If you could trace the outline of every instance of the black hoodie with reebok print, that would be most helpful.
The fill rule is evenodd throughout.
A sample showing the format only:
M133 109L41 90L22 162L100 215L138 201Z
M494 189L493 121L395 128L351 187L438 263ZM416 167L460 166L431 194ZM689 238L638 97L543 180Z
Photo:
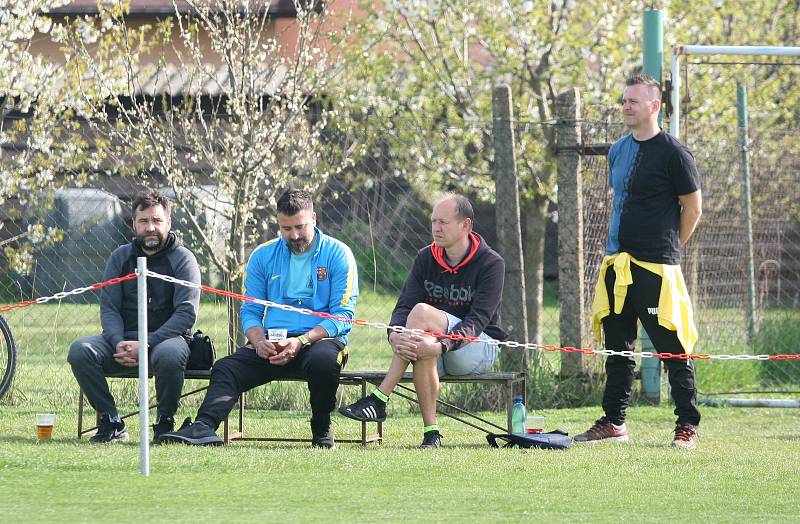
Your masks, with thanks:
M505 265L503 258L488 246L481 236L473 232L470 236L470 248L462 261L452 267L447 264L444 249L432 244L419 251L401 292L391 317L391 325L405 326L408 317L415 304L425 303L462 319L450 332L470 338L477 336L482 332L497 340L503 340L508 336L499 326L499 313L503 290ZM442 339L449 351L458 350L466 342L459 340Z

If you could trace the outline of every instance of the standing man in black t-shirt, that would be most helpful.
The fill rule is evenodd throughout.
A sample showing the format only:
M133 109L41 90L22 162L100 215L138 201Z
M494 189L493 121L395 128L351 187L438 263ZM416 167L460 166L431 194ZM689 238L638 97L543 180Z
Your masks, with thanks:
M701 216L701 194L698 175L693 156L681 142L660 129L658 119L661 103L661 91L658 82L650 77L638 75L628 79L622 97L624 120L631 133L613 144L609 152L609 184L613 191L613 203L605 257L601 265L593 307L594 334L599 335L601 322L607 350L634 351L637 334L637 319L641 322L659 353L690 354L697 339L691 304L680 268L680 249L689 240ZM609 356L605 364L607 380L603 398L604 415L587 431L574 437L576 442L590 442L604 440L628 441L625 417L634 378L635 361L632 357ZM664 359L678 416L672 446L691 449L695 447L700 414L697 408L694 367L691 360L676 358Z
M508 335L499 327L499 311L504 280L505 263L502 257L488 246L484 239L472 231L473 209L468 199L460 195L447 194L434 205L431 218L434 242L419 251L399 297L391 318L391 325L439 333L447 333L479 339L471 342L389 330L389 342L394 354L385 379L373 393L353 404L339 409L340 413L355 420L382 422L386 417L386 403L410 363L413 367L413 378L423 420L423 448L439 448L441 440L436 417L436 407L439 391L439 376L479 374L489 370L498 356L498 346L489 342L492 338L502 340Z

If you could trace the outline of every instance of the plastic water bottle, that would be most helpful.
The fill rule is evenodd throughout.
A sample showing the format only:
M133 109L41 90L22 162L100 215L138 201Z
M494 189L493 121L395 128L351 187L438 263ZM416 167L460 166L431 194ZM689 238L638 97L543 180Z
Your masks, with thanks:
M516 397L511 416L512 428L512 433L518 435L524 435L527 433L526 428L526 409L523 403L523 397L521 396Z

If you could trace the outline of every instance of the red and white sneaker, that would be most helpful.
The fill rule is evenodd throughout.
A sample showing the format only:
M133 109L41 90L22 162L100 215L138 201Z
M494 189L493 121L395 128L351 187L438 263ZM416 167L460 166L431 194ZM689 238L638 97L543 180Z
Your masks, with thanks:
M597 420L591 428L585 432L577 435L573 439L574 442L583 443L591 443L603 441L622 442L627 442L629 439L625 423L617 426L605 417L600 418L602 419Z
M697 426L686 423L677 423L674 431L675 435L674 439L670 447L687 449L688 450L695 449L698 438Z

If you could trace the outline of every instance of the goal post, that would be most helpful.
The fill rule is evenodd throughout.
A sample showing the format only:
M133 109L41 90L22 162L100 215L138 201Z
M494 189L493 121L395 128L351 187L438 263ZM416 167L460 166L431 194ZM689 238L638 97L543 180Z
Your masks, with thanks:
M680 67L680 56L699 55L715 55L722 56L726 55L753 56L771 56L800 57L800 47L741 46L681 45L673 47L670 72L672 85L670 99L672 107L672 114L670 118L670 134L680 139L680 94L681 90Z

